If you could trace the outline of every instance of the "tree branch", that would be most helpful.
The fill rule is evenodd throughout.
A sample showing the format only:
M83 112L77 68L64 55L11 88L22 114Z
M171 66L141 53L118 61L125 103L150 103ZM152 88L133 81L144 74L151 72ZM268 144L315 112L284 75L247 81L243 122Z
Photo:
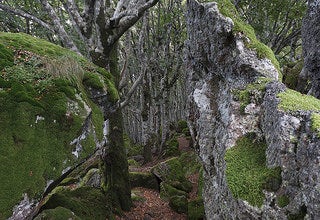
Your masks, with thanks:
M53 24L55 32L57 33L62 41L65 45L65 47L76 52L80 55L81 55L78 48L77 47L67 33L64 28L59 18L53 8L49 3L47 0L40 0L41 3L44 9L45 9Z
M134 83L127 94L124 101L119 104L119 107L122 108L123 108L128 105L131 98L134 93L141 82L143 78L147 71L147 67L146 69L145 67L143 71L138 78Z
M131 27L142 17L145 11L157 4L159 0L149 0L144 4L135 9L130 8L127 8L123 15L121 12L119 15L121 18L119 22L119 26L116 30L114 35L110 38L108 43L112 45L113 44ZM110 23L114 22L115 21L110 19ZM116 19L118 18L114 18L112 19Z
M2 4L0 4L0 9L2 9L2 10L21 17L29 19L39 24L47 29L52 32L55 32L52 26L51 26L45 22L38 18L26 12L19 9L14 9L6 5Z

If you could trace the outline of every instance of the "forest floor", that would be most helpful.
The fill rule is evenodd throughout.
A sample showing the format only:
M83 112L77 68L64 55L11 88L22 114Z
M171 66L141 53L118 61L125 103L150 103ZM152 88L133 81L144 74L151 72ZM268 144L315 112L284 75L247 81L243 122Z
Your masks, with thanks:
M160 198L160 191L139 187L132 189L132 192L140 199L133 201L133 206L131 210L127 212L124 212L122 216L117 216L115 220L184 220L188 219L186 214L180 214L171 209L169 202L164 200ZM141 172L145 172L150 171L153 166L168 159L169 158L163 159L154 158L151 162L142 166L138 168L131 168L130 171ZM199 173L188 176L189 181L193 184L193 190L189 194L189 200L194 199L197 195L198 183ZM180 151L187 151L191 150L189 146L189 142L183 138L178 138Z

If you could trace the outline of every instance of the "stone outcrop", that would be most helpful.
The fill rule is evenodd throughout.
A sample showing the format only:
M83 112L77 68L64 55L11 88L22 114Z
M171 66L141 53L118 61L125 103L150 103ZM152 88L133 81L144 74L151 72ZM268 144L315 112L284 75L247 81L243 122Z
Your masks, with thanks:
M189 116L189 126L191 130L194 146L197 150L204 167L204 184L203 197L207 219L271 219L304 218L315 219L319 218L320 209L319 192L319 163L318 159L320 155L317 119L320 109L319 100L288 90L282 83L278 82L279 74L277 63L267 47L258 43L249 26L245 24L237 17L236 10L229 1L219 1L201 4L193 0L189 0L188 5L187 20L188 38L186 42L186 55L185 59L188 70L189 96L190 111ZM243 154L245 158L237 158L234 149L241 151L244 142L253 147ZM250 167L252 161L260 166L264 173L268 173L265 178L258 177L262 172L253 173L254 167ZM239 185L242 180L256 185L252 188ZM256 148L262 149L263 158L257 158ZM234 167L238 159L242 167ZM249 175L241 172L249 167ZM253 193L261 199L251 198ZM256 179L250 175L258 175Z
M308 0L308 8L307 13L304 18L302 26L302 41L304 61L304 73L309 80L311 80L311 94L320 99L320 43L319 45L320 39L320 0Z
M105 109L100 108L100 104L108 109L108 100L116 99L117 93L107 72L69 51L53 44L37 39L25 34L0 33L0 131L0 177L1 181L0 188L0 219L27 219L30 215L37 214L45 196L52 192L55 187L63 181L71 171L75 170L85 161L94 159L99 160L99 156L94 155L101 152L106 143L106 127L104 113ZM96 172L88 178L88 186L102 187L101 172ZM83 167L83 171L78 171L77 176L78 183L85 177L85 173L90 169ZM73 181L72 186L82 186L74 183Z

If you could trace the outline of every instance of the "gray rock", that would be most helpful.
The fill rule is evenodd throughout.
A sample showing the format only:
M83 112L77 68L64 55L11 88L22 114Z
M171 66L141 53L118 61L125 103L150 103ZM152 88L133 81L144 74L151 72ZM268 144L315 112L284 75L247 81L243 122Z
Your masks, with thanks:
M298 110L285 112L279 108L279 100L277 94L287 89L282 83L276 82L279 74L269 59L258 57L256 51L246 47L249 39L241 33L233 33L234 22L220 13L216 3L203 4L190 0L188 4L187 22L188 36L186 43L186 50L185 61L188 68L189 120L194 146L198 151L204 168L204 184L203 197L207 219L287 219L289 215L293 216L299 213L307 219L320 219L319 168L320 149L315 146L320 146L319 139L311 127L311 111ZM229 189L226 177L226 163L224 157L226 150L234 146L238 139L249 133L255 133L256 138L267 142L266 157L266 167L281 167L282 182L275 188L275 192L264 191L265 198L262 207L254 207L246 201L234 197ZM249 96L243 112L240 108L243 104L239 92L251 87L258 82L258 87L265 87L265 89L253 89ZM282 195L289 196L289 203L283 207L279 207L277 200ZM270 78L271 83L262 80L259 85L260 77Z

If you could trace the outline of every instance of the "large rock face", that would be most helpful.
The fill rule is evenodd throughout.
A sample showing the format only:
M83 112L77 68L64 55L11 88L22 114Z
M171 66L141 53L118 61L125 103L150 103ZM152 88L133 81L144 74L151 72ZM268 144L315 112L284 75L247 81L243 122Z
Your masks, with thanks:
M308 0L308 8L306 16L304 18L302 28L303 50L305 68L305 72L307 72L308 77L311 81L311 92L315 97L320 98L320 39L320 0Z
M317 120L320 109L320 102L316 99L302 95L286 89L284 85L277 81L279 77L277 63L269 49L257 41L251 28L239 19L235 9L229 1L220 1L202 4L192 0L188 2L187 22L188 38L186 44L186 62L188 70L190 112L189 117L189 123L195 146L203 163L205 184L203 194L207 219L280 219L295 218L300 219L304 217L317 219L320 212L319 189L319 163L318 159L320 155L319 144Z
M63 174L102 147L105 140L103 111L98 105L103 103L106 108L109 100L116 98L117 94L107 72L95 66L84 59L60 47L38 39L22 34L0 33L0 131L0 177L1 181L0 188L0 219L6 219L12 215L12 219L24 219L40 200L46 188Z

